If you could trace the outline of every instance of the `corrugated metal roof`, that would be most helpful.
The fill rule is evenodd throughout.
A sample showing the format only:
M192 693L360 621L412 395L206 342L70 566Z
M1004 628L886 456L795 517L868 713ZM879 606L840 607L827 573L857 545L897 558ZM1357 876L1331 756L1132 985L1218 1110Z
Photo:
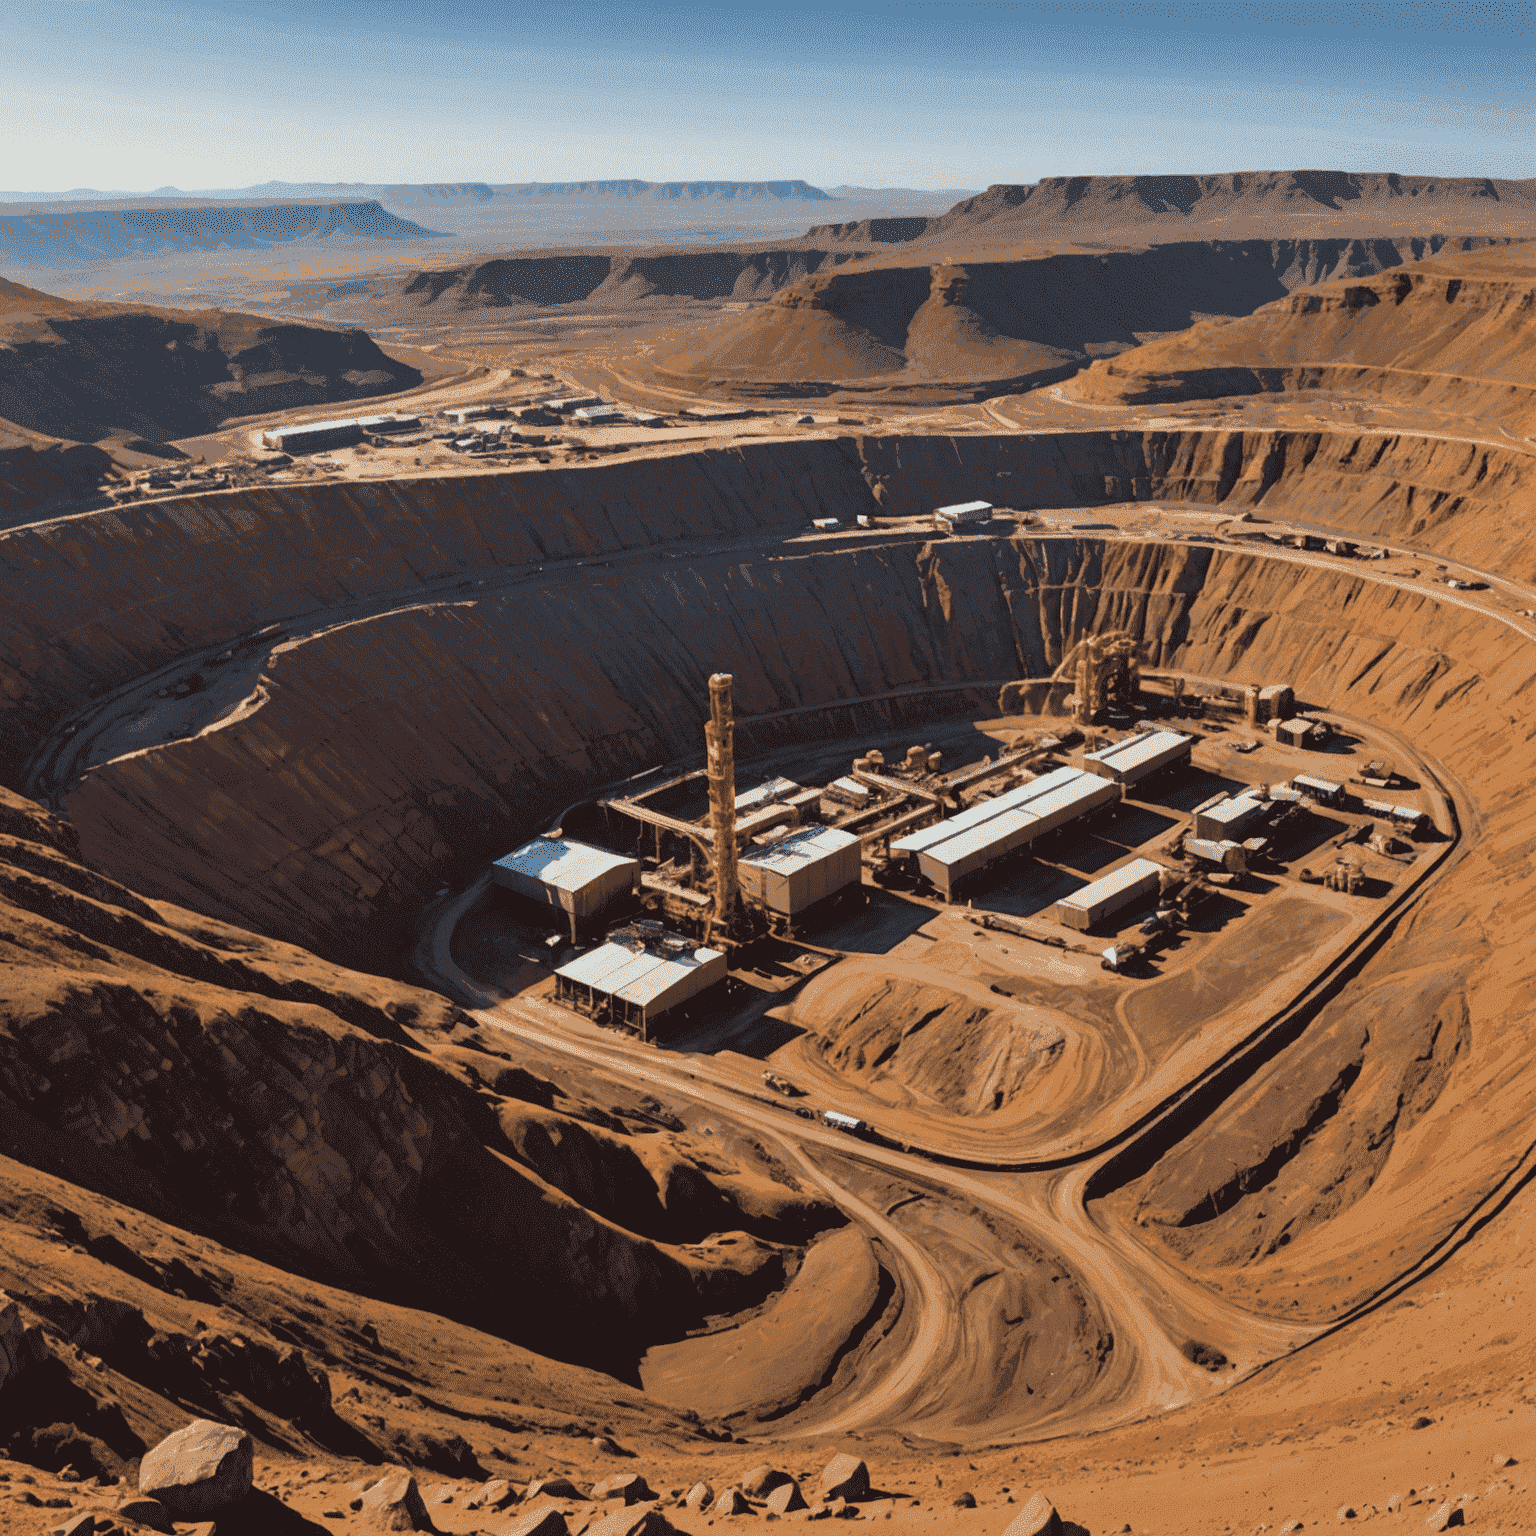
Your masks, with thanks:
M1138 858L1094 882L1062 898L1064 904L1085 908L1091 907L1106 898L1132 887L1151 877L1160 876L1163 866L1150 859Z
M1344 788L1342 784L1306 775L1296 775L1291 781L1291 787L1304 790L1314 790L1330 796L1342 793Z
M1011 840L1026 832L1039 819L1027 811L1008 810L925 851L925 857L941 865L952 866L990 847L997 846L1005 849Z
M532 878L557 889L574 892L579 891L604 874L620 868L639 868L637 860L568 839L539 837L495 861L495 866Z
M1266 803L1252 790L1223 800L1199 813L1201 819L1209 819L1223 826L1246 819L1262 811Z
M741 855L740 861L787 875L798 869L830 856L860 840L852 834L838 829L812 825L795 832L764 849Z
M662 996L692 971L720 959L723 953L702 947L680 953L658 953L650 948L635 950L621 944L607 943L559 968L557 975L640 1006L645 1006Z
M1155 730L1136 734L1092 753L1085 754L1085 759L1101 762L1118 772L1126 772L1173 752L1181 750L1187 744L1192 744L1194 738L1182 733L1164 730Z
M974 516L981 512L988 512L992 511L992 505L983 501L972 501L967 503L953 504L935 509L934 516L947 517L957 517Z
M1081 780L1091 779L1095 785L1105 782L1076 768L1068 766L1054 770L992 799L980 802L954 816L895 840L890 845L892 853L923 852L1007 812L1028 808L1034 803L1048 800L1053 794Z

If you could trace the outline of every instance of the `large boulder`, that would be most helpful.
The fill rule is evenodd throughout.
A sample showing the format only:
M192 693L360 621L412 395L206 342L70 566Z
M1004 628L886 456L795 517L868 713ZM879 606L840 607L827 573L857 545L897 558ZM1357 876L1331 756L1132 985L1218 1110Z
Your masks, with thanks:
M584 1529L582 1536L680 1536L677 1529L660 1511L652 1510L619 1509L603 1516Z
M159 1501L176 1520L199 1520L215 1514L244 1498L251 1491L253 1476L253 1446L250 1435L234 1426L199 1419L162 1440L142 1458L138 1482L140 1493Z
M715 1499L715 1492L709 1483L700 1481L694 1484L688 1491L683 1500L684 1507L695 1514L702 1512Z
M775 1487L768 1495L765 1501L765 1510L781 1516L807 1508L807 1504L800 1491L796 1482L792 1479Z
M866 1463L846 1452L833 1457L823 1470L819 1482L819 1492L822 1499L829 1502L838 1498L855 1501L865 1498L870 1491L870 1480Z
M792 1480L790 1474L767 1463L762 1463L749 1470L740 1480L739 1485L744 1493L753 1498L764 1498L775 1489Z
M519 1496L508 1480L493 1477L475 1491L465 1507L470 1510L479 1509L498 1511L518 1502Z
M559 1499L579 1500L587 1498L568 1477L556 1476L547 1479L537 1480L529 1484L524 1497L529 1501L539 1496L544 1496Z
M569 1536L569 1526L562 1511L547 1508L525 1512L491 1529L490 1536Z
M169 1511L159 1500L145 1496L131 1496L120 1501L115 1512L118 1519L138 1524L163 1533L173 1533L174 1524Z
M1005 1530L1002 1536L1061 1536L1062 1528L1058 1513L1045 1493L1035 1493L1025 1504Z
M726 1517L750 1513L751 1506L739 1489L732 1487L722 1491L708 1510L708 1514L713 1517Z
M430 1531L434 1529L414 1477L404 1468L390 1468L363 1493L357 1520L372 1530L397 1531Z
M656 1499L657 1495L650 1489L643 1475L636 1473L614 1475L596 1484L592 1489L591 1498L596 1501L620 1500L627 1506Z

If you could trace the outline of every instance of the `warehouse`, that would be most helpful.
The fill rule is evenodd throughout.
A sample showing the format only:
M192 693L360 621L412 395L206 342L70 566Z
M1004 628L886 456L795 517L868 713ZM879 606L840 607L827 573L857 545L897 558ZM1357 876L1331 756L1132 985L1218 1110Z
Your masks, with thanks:
M613 424L623 420L623 412L620 407L610 404L598 404L579 408L573 411L573 420L589 425Z
M1258 719L1262 722L1288 718L1294 713L1295 705L1294 689L1288 684L1274 684L1262 688L1259 693Z
M577 396L551 399L540 402L543 409L561 415L568 414L576 410L605 404L599 397L594 395Z
M420 417L396 414L387 414L300 424L270 429L262 433L262 442L267 448L290 453L306 453L358 443L371 434L383 434L412 430L420 427Z
M1197 807L1193 815L1193 831L1197 839L1219 842L1228 839L1241 839L1245 833L1262 821L1270 809L1270 802L1259 794L1257 789L1250 788L1238 795L1221 797Z
M785 777L775 777L752 789L736 795L734 801L735 810L739 818L748 815L782 802L801 792L801 786Z
M595 915L628 894L640 883L641 866L637 860L569 839L538 837L491 864L494 883L536 902L565 911L570 916L573 941L577 922Z
M738 877L743 894L772 912L791 919L861 880L860 840L851 833L822 826L810 826L791 833L766 848L742 854L738 863Z
M660 1018L727 977L727 959L723 952L697 946L694 940L666 932L644 931L638 928L617 931L607 942L556 970L556 1001L604 1024L636 1033L642 1040L649 1040ZM660 925L646 925L647 931Z
M1134 784L1160 771L1189 764L1195 740L1193 736L1169 730L1147 730L1083 756L1086 771L1125 785Z
M1413 807L1379 800L1363 800L1362 804L1365 811L1374 815L1382 816L1416 833L1424 831L1432 824L1424 811Z
M1335 806L1342 804L1346 797L1345 785L1339 783L1307 775L1296 775L1291 781L1291 788L1319 803Z
M1229 873L1244 873L1247 867L1248 850L1244 844L1228 839L1216 841L1190 837L1185 839L1183 846L1185 853L1193 857L1218 866Z
M940 822L891 842L892 856L914 858L920 874L949 900L959 882L999 859L1088 814L1117 802L1121 793L1116 785L1075 768L1064 767Z
M953 532L956 527L981 524L991 521L992 505L981 500L966 503L950 505L935 509L934 515L935 521L948 531Z
M1086 931L1107 917L1156 893L1164 870L1162 866L1147 858L1138 858L1056 903L1057 921L1079 931Z

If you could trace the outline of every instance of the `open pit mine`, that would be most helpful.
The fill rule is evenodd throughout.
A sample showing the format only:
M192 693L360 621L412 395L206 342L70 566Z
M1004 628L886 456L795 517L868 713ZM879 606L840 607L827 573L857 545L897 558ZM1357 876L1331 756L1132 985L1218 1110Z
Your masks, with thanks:
M1395 1529L1536 1530L1536 1267L1536 809L1536 265L1515 211L1445 235L1483 183L1426 191L1427 221L1311 230L1313 184L1207 178L1191 191L1244 211L1243 238L975 259L992 220L1014 241L1031 203L1005 189L895 230L831 229L837 241L920 245L916 256L756 263L727 252L710 282L784 269L751 309L583 330L484 321L532 266L402 280L434 330L391 332L59 302L13 285L0 398L15 424L0 557L0 1532L373 1531L614 1536L845 1516L933 1534L1282 1531L1366 1520ZM154 401L124 386L146 344L169 380ZM1094 193L1122 211L1145 188Z

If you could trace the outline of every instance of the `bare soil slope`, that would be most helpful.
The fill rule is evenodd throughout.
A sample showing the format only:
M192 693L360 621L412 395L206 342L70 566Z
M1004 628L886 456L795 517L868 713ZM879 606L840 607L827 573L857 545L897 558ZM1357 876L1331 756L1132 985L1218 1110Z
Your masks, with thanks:
M1411 399L1529 427L1536 414L1536 247L1523 243L1498 249L1446 252L1416 266L1355 281L1336 281L1265 306L1243 320L1206 322L1095 365L1072 382L1070 393L1093 401L1159 401L1301 389L1330 389Z
M421 373L386 356L364 332L221 311L178 311L141 306L65 300L0 279L0 418L39 433L86 443L121 434L162 440L205 432L231 417L302 405L380 395L419 384Z

